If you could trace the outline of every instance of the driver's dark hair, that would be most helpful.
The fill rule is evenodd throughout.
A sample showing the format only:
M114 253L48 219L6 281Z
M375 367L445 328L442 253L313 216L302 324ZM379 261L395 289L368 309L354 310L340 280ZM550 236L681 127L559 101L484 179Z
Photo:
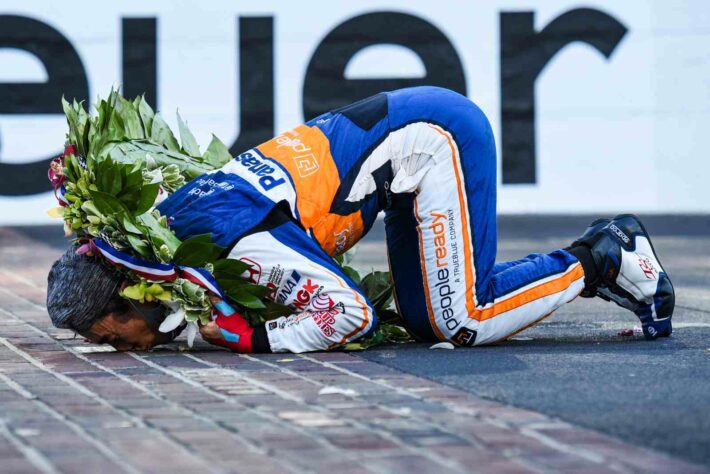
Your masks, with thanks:
M76 254L76 247L71 247L52 267L48 275L47 308L51 320L56 327L71 329L80 333L87 331L94 323L110 313L120 314L129 311L128 303L119 293L125 278L122 274L99 258Z
M127 299L120 295L120 292L116 292L111 295L106 303L105 307L101 310L97 316L97 320L98 319L103 316L107 315L111 313L118 315L127 313L131 309L129 303Z

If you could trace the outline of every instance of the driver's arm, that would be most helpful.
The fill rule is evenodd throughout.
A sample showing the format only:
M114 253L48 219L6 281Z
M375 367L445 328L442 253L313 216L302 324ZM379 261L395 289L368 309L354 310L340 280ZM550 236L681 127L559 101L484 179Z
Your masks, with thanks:
M371 305L354 282L349 279L313 239L293 221L281 218L240 239L228 256L243 261L253 266L245 275L254 283L274 288L271 299L294 308L294 314L276 319L251 330L239 314L228 316L221 314L215 322L220 328L222 339L210 337L210 328L202 332L210 341L239 352L302 352L332 349L362 336L375 327L376 317ZM213 326L211 334L215 333Z

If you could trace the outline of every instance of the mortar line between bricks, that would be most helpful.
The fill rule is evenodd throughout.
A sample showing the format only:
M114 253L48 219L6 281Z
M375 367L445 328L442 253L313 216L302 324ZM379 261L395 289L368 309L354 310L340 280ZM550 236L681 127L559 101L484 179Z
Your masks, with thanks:
M28 362L32 365L49 374L86 396L96 401L105 406L111 406L96 394L91 391L74 380L61 373L55 372L49 368L43 363L33 357L10 342L4 337L0 337L0 344L2 344L14 353ZM0 308L0 311L6 312L4 309Z
M455 461L450 461L436 454L426 451L422 453L415 448L402 441L396 436L384 430L378 429L373 429L371 426L365 425L354 419L348 418L355 426L378 434L384 438L389 440L404 449L413 452L429 459L434 462L453 469L459 470L468 468ZM249 360L256 361L265 365L278 369L283 372L303 379L318 386L322 387L326 385L318 381L310 379L287 368L284 368L277 365L251 356L246 354L241 354L241 356ZM397 413L387 407L379 406L386 411L395 414ZM345 395L351 398L358 398L355 396ZM449 432L446 430L440 430L444 432ZM474 440L474 445L478 444Z
M323 383L309 378L303 375L284 367L251 356L247 354L240 354L241 357L275 368L292 376L302 379L318 386L327 386ZM463 438L472 443L473 446L481 448L480 442L474 438L450 431L445 427L439 424L426 420L420 418L416 418L419 423L428 427L434 428L442 432ZM372 427L355 422L356 423L367 430L376 432L399 445L403 444L408 451L411 447L388 432L372 428ZM401 416L397 411L386 406L378 405L379 408L389 413ZM359 399L359 395L342 394L350 399ZM456 469L468 469L468 466L463 466L456 461ZM421 397L417 396L408 392L403 393L421 401ZM372 381L363 376L363 380ZM305 359L301 354L298 355ZM390 438L395 437L395 440Z
M451 469L461 471L462 467L458 462L448 460L438 455L427 452L423 452L403 442L396 436L386 431L373 428L351 418L343 418L349 421L352 425L358 428L375 433L390 441L402 449L427 458L435 463ZM249 377L237 372L232 369L228 369L244 380L256 386L270 391L280 396L284 392L267 383L256 381ZM246 354L239 354L239 357L258 362L268 366L274 367L283 372L285 371L277 365L264 361ZM211 367L217 366L217 364L200 359L189 354L182 354L187 357ZM306 404L300 397L296 397L290 394L286 393L290 399L302 404ZM328 410L320 406L316 405L312 408L321 413L329 414ZM319 386L324 385L319 382L305 378L306 380Z
M545 427L544 423L533 423L526 427L529 431L523 433L523 428L516 430L521 434L536 440L558 451L575 455L589 461L600 463L618 472L626 473L634 468L619 463L618 459L611 459L605 456L599 461L599 455L589 450L557 441L537 431L535 427ZM551 421L563 424L572 430L591 431L607 439L618 447L629 446L646 451L653 457L658 457L672 460L681 466L685 464L694 467L698 465L676 458L666 453L650 451L640 446L633 445L609 435L572 424L569 422L535 411ZM307 355L299 354L299 357L312 361L320 365L338 370L342 373L351 375L377 384L386 387L393 388L399 391L406 390L398 387L394 387L380 379L371 379L329 362L324 362ZM514 429L503 421L484 415L481 420L504 429ZM454 413L470 415L467 410L461 410L458 405L440 402ZM502 406L508 406L498 401L491 401ZM415 394L410 394L419 398L424 398ZM454 387L448 387L456 390L460 390ZM511 405L512 408L518 408Z
M41 452L32 446L26 444L8 427L5 420L0 420L0 432L19 453L21 453L26 460L44 474L54 474L60 472L51 462L48 458L44 456Z
M567 429L576 430L586 430L586 428L580 428L563 421L544 415L551 422L545 423L532 423L526 426L524 425L515 430L519 434L537 441L543 445L563 454L575 456L582 459L604 467L621 474L627 474L632 472L629 467L619 463L617 459L610 458L596 453L585 448L575 446L558 441L537 431L537 427L563 426ZM506 429L512 429L510 425L504 421L489 417L485 417L485 421L490 424L499 428ZM595 432L609 440L617 446L624 446L623 441L618 440L603 433ZM465 414L465 411L453 409L452 412ZM657 457L658 453L652 453ZM547 472L547 469L541 472Z
M446 426L424 419L416 418L420 424L467 440L475 447L482 448L480 442L474 438L461 433L456 433L450 430ZM303 375L289 369L242 353L241 356L278 369L295 377L297 377L319 386L325 386L326 384L310 379ZM407 395L417 400L423 400L423 397L399 388L397 389L404 391L399 394ZM386 406L379 405L378 407L389 413L401 416L397 411ZM344 396L354 399L360 398L359 395L344 394ZM372 383L376 383L367 377L361 375L361 379ZM299 357L306 359L308 358L299 353ZM469 466L463 466L465 470ZM371 429L368 425L366 429ZM530 469L529 465L525 467ZM487 420L480 420L484 422Z
M332 448L332 445L324 442L321 438L313 436L311 433L289 424L277 417L268 413L260 411L242 404L233 398L216 391L207 386L184 375L172 369L167 368L146 359L135 353L126 353L130 356L153 368L173 377L184 383L211 395L229 404L234 405L249 412L253 413L269 421L295 430L302 434L314 439L327 448ZM293 467L287 459L282 460L278 460L287 470L296 474L304 472Z
M520 428L520 433L537 440L543 444L559 451L575 455L596 463L601 464L606 462L611 464L606 465L618 472L629 472L622 466L616 464L615 460L606 459L602 456L583 448L571 446L553 439L536 430L537 426L545 427L545 424L533 424Z
M23 323L28 326L33 330L46 337L79 359L83 360L95 367L108 373L124 381L155 398L162 401L167 401L171 404L191 413L197 418L207 422L214 426L221 427L231 435L235 435L233 431L224 427L207 417L200 415L193 410L178 403L169 400L152 391L146 387L117 372L102 365L75 351L72 347L54 339L42 330L10 313L0 307L0 310L8 314L14 319ZM178 445L194 457L199 459L208 465L211 461L200 454L195 454L187 446L182 443L158 428L147 425L141 420L141 426L160 433L171 442ZM257 454L264 454L264 450L247 439L238 438ZM108 406L120 413L124 411L108 403ZM130 417L134 416L130 414L126 415Z
M305 404L305 401L300 397L294 395L265 383L255 380L247 375L233 370L227 367L223 367L219 365L199 358L191 354L187 354L183 353L182 355L201 364L214 368L221 368L233 372L236 376L249 383L265 390L269 391L282 398L301 404ZM253 361L261 362L260 360L243 354L235 354L235 357L243 357Z
M145 424L143 420L129 413L123 409L113 405L94 392L83 386L71 378L50 369L41 362L37 360L14 345L4 337L0 337L0 343L39 369L51 375L75 389L80 389L79 391L99 404L127 418L136 426L141 428L145 428L156 433L173 446L185 452L187 456L196 460L203 464L210 466L210 460L199 453L195 452L163 431L151 426ZM59 346L64 348L65 345L54 339L40 329L25 321L23 321L11 313L1 307L0 309L3 313L8 314L13 318L20 321L34 330L45 336ZM77 425L90 439L94 439L82 428ZM105 444L101 443L108 451L112 451ZM68 418L60 415L68 420Z
M145 393L150 397L165 403L167 405L183 411L196 419L206 423L216 428L225 432L239 441L243 443L256 454L266 454L265 450L247 440L240 438L236 438L233 430L210 418L197 412L189 407L169 399L164 396L137 382L128 377L87 358L81 354L75 352L70 346L66 346L69 352L86 361L92 365L118 378Z
M622 473L630 472L627 467L616 460L605 457L600 458L598 454L589 450L557 441L535 430L535 426L545 426L539 423L526 427L528 431L523 431L523 428L516 430L506 423L491 417L483 415L479 420L502 428L516 431L525 436L533 439L553 449L566 454L571 454L586 460L600 464L606 463L605 466ZM373 379L341 367L333 363L321 361L311 356L302 354L296 356L323 366L340 372L393 390L402 395L408 395L420 400L426 400L424 396L412 393L403 388L394 386L380 379ZM466 410L461 410L459 406L443 402L439 402L453 412L468 416L472 414ZM574 430L588 430L587 428L579 427L562 420L540 413L546 418L552 421L558 421ZM618 446L627 445L624 441L605 434L591 430L610 440ZM681 463L687 462L664 453L649 452L654 456L663 457ZM426 422L444 431L448 431L442 426L432 422ZM467 440L476 442L476 440L466 436L462 436ZM507 406L494 400L493 402L502 406ZM284 371L289 370L275 365ZM532 466L526 465L529 470ZM265 364L269 362L260 361ZM512 461L516 459L508 458Z
M235 434L233 430L212 419L201 414L186 406L167 398L152 390L148 387L133 380L129 377L88 358L87 356L78 352L71 346L62 343L53 339L39 329L25 322L32 329L49 338L76 357L101 370L106 372L139 390L145 393L152 398L164 402L171 407L180 409L201 421L205 422L226 432L233 436ZM243 441L248 448L253 450L257 454L266 454L265 450L249 441L238 438L239 441ZM0 373L0 380L4 374ZM15 383L13 380L8 381Z
M235 437L235 432L231 429L212 419L199 413L188 407L165 397L128 377L100 364L77 352L70 346L61 345L66 348L66 350L82 360L84 360L95 367L105 371L146 394L152 398L161 401L174 408L181 410L195 418L229 434L230 436ZM250 449L257 454L266 454L265 450L247 440L240 438L236 438L238 441L242 442ZM179 441L175 441L181 444Z
M43 401L38 399L35 395L21 387L22 391L17 393L24 396L23 393L28 393L32 398L32 402L45 412L55 419L63 423L73 431L83 440L96 448L102 454L126 472L133 474L141 474L141 472L129 464L127 466L122 459L107 446L102 442L91 436L84 428L70 420L70 419ZM14 390L15 386L9 386Z
M65 346L65 345L51 337L49 334L42 330L16 316L3 308L0 308L1 311L16 320L19 321L28 326L32 329L53 341L60 346ZM146 360L143 358L138 356L134 353L128 353L128 355L147 365L151 366L156 369L166 373L163 367ZM23 297L10 293L13 297L21 299L41 310L46 312L46 308L31 301ZM245 443L251 444L254 449L259 450L262 449L245 438ZM187 450L182 444L174 440L168 438L173 444L177 444L181 448ZM162 431L158 431L151 427L147 427L147 428L158 432L167 438L167 436ZM291 465L282 463L287 470L292 470ZM122 412L118 408L108 404L109 407L117 411ZM233 399L227 397L228 403L236 403ZM138 426L146 426L139 418ZM56 374L49 370L50 375L51 374L56 376L64 374ZM205 461L209 464L209 460L201 457L198 457ZM198 384L197 387L199 388L206 389L202 385ZM4 288L0 288L0 291L8 292ZM254 412L263 416L259 411L254 410ZM189 450L187 455L193 455ZM132 418L136 418L131 415L126 415ZM278 417L276 421L281 421ZM69 379L71 382L75 382L73 380ZM244 407L242 408L249 409L248 407ZM0 342L2 342L2 338L0 338ZM101 400L99 396L95 395ZM220 395L216 392L213 393Z
M19 384L10 378L6 375L0 371L0 380L4 383L10 388L25 399L32 400L36 399L36 396L27 390Z
M250 377L231 369L199 358L190 354L182 354L186 357L212 368L217 368L232 372L236 377L245 381L253 385L295 402L301 405L307 405L305 401L301 398L275 388L271 385L262 382L256 381ZM415 451L415 454L420 454L409 446L402 443L397 439L392 439L392 435L388 433L379 433L382 437L391 441L400 448L409 451ZM351 419L345 418L353 425L371 432L378 433L378 431L363 425ZM251 360L259 362L268 366L274 365L244 354L235 354L235 357L245 358ZM303 430L299 427L282 421L286 425L306 434L313 437L308 431ZM333 445L326 439L327 446L337 451L342 451L342 448ZM314 409L319 412L328 414L328 410L315 405ZM316 382L296 374L300 378L302 378L312 383ZM354 459L360 462L364 456L360 455ZM460 470L460 466L456 466L454 469ZM369 465L365 469L372 470Z
M347 451L343 452L342 448L333 445L330 441L312 433L301 427L287 422L276 416L245 406L235 400L232 402L244 407L244 409L262 416L275 423L289 428L301 434L317 441L324 447L339 453L341 456L354 461L360 462L366 457L370 457L375 458L381 456L373 454L364 455L361 453L353 454ZM232 373L236 379L246 381L258 387L271 392L281 397L302 405L306 405L306 402L302 399L280 390L273 390L270 385L260 383L240 373L226 367L197 358L190 354L182 354L182 355L208 367ZM370 466L363 466L363 469L372 470ZM226 398L225 401L234 400L216 392ZM211 388L200 385L211 392ZM181 377L187 377L191 381L187 375L180 374ZM201 384L201 382L193 381L194 383Z
M318 364L347 374L351 376L377 384L383 386L400 394L405 395L412 397L416 399L422 399L422 397L418 395L406 391L398 387L394 387L388 384L384 384L384 383L378 380L370 379L354 372L348 371L339 367L329 363L325 363L318 360L305 355L300 354L299 356L305 359L310 360ZM130 356L136 358L136 359L148 364L153 364L159 370L165 371L171 369L166 369L161 366L152 362L148 361L141 357L133 353L129 353ZM31 301L23 297L16 295L12 295L18 298L22 299L26 301L30 304L43 311L46 311L46 308ZM394 440L390 440L396 444L400 445L405 449L410 450L415 452L415 454L421 454L416 450L407 445L403 445L399 440L395 438ZM193 385L221 396L218 392L215 392L208 388L203 386L199 382L195 382L190 379L185 379L198 385ZM293 424L286 424L279 418L275 416L275 420L271 420L283 425L295 428ZM438 463L448 467L450 466L447 466L448 462L445 459L444 462L440 462ZM206 365L210 364L201 360L199 361ZM258 359L253 359L262 363L266 363ZM332 447L332 445L326 441L327 446ZM185 377L178 373L178 378ZM392 437L391 436L388 432L386 437ZM34 328L38 331L42 332L39 328ZM226 396L226 400L233 400ZM256 413L262 414L263 413L255 410ZM470 441L474 441L477 444L476 440L467 439ZM313 438L321 441L318 437ZM310 436L309 432L305 432L306 434ZM454 468L458 470L458 466ZM4 290L2 287L0 290ZM222 368L221 366L218 367Z
M359 379L390 389L401 395L405 395L420 401L427 401L423 396L399 387L395 387L389 384L384 384L378 379L372 379L363 375L343 369L333 364L320 361L310 356L299 354L298 356L306 360L308 360L317 364ZM426 420L421 421L442 431L452 433L446 427L434 422ZM481 445L474 437L463 436L467 440L472 442L479 447ZM490 417L479 416L479 420L483 422L489 422ZM450 409L450 406L442 402L436 401ZM478 415L470 413L463 413L468 416L473 416ZM389 409L390 412L397 414L394 410ZM457 436L462 436L460 433L456 433ZM507 425L506 429L511 429ZM379 407L384 409L384 407Z
M341 367L333 363L321 361L311 356L303 354L298 354L299 357L317 364L345 374L374 384L379 385L394 391L399 394L411 397L422 401L424 397L406 390L400 387L393 386L390 384L384 382L380 379L373 379Z
M369 379L356 373L348 371L339 367L333 365L331 367L344 373L370 381L381 385L399 392L400 389L398 387L394 387L384 383L380 380ZM34 288L42 289L44 288L28 280L23 278L19 278L18 276L13 274L11 276L22 283L23 283ZM568 446L573 449L578 449L573 447L556 441L534 430L535 435L541 436L552 441L552 442L560 445L561 446ZM30 304L40 309L45 310L45 308L25 298L12 294L14 296L20 298L24 300ZM330 363L318 361L307 356L301 356L307 359L311 360L317 363L326 366L332 365ZM497 420L496 419L494 424L510 429L510 427L505 424ZM456 409L456 405L450 407L455 412L460 412L463 414L469 414L471 413L465 410L462 412ZM607 435L601 434L604 436L621 444L625 444L624 442L616 439ZM23 323L30 325L34 329L40 331L38 328L36 328L24 320L20 319ZM7 271L2 268L2 272L7 275L11 275ZM664 455L664 456L677 461L673 456ZM580 429L573 425L569 425L574 429ZM413 393L404 392L408 395L413 396ZM55 341L52 337L47 334L49 338ZM538 441L543 442L539 438ZM593 457L597 455L593 453ZM1 291L5 289L0 288ZM530 436L527 433L526 436ZM8 292L5 290L6 294ZM546 414L545 416L549 418Z
M571 454L589 461L601 464L605 461L605 457L600 458L596 453L592 453L583 449L557 442L533 430L526 432L521 429L517 432L538 441L555 450L567 454ZM394 390L400 393L407 394L419 399L425 400L425 398L419 395L411 393L402 388L393 386L379 379L370 379L370 378L341 367L329 362L324 362L310 356L301 354L300 357L318 364L338 371ZM481 421L492 424L505 429L515 430L507 424L485 416L482 416ZM470 413L465 413L458 409L457 405L444 402L439 402L455 413L465 414L470 416ZM628 472L623 468L615 464L612 466L608 466L619 472ZM573 429L577 429L575 426L565 423ZM545 442L540 438L544 438L553 442ZM544 415L547 419L553 419L548 416ZM618 443L615 438L608 438L613 440ZM433 426L438 426L434 422ZM611 460L606 459L607 463ZM529 468L532 466L525 466Z

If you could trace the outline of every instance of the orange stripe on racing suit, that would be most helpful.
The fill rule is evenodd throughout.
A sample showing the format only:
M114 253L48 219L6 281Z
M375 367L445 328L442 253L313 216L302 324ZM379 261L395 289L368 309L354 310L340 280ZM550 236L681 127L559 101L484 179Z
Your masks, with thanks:
M431 301L431 297L428 278L423 278L422 281L425 294L426 306L432 329L440 340L446 340L446 338L439 327L436 320L436 316L432 307ZM422 275L428 275L427 268L427 260L424 255L424 242L421 225L423 221L419 214L416 198L413 202L415 217L419 223L417 229L419 240L419 252Z
M468 316L479 321L484 321L525 305L531 302L560 292L566 289L574 282L584 277L584 273L581 264L576 264L567 272L550 281L535 286L506 299L497 300L495 304L486 308L477 310L473 313Z
M470 227L467 216L467 212L468 206L462 177L458 162L459 161L458 152L452 141L450 134L446 132L437 126L429 125L432 128L445 137L447 141L451 155L452 166L455 172L456 182L456 189L458 196L458 200L461 211L462 231L462 238L464 250L464 261L466 288L466 308L469 314L473 314L476 310L475 295L474 296L475 281L474 262L470 246L471 238L469 232Z
M332 214L330 210L334 197L341 183L339 175L331 153L329 140L319 128L301 125L256 147L262 154L280 163L289 173L296 191L298 211L300 215L300 221L304 228L311 229L315 238L329 255L339 255L351 248L361 237L364 227L360 211L345 215Z

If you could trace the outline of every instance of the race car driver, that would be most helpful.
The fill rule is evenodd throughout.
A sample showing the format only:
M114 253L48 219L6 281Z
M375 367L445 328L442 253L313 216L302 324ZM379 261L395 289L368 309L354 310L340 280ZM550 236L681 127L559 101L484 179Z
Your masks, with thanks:
M235 157L219 171L192 180L157 207L180 239L210 232L214 242L230 249L229 256L252 264L247 276L255 283L273 288L270 298L292 307L295 313L253 328L225 302L217 303L218 318L200 330L207 340L239 352L301 352L332 349L370 333L378 322L370 302L330 258L349 250L372 226L378 213L384 210L388 253L398 310L417 339L429 341L449 341L465 347L501 341L547 317L559 307L580 295L587 297L600 296L633 311L640 318L644 334L650 339L670 335L674 300L673 288L640 221L632 214L597 220L570 247L545 254L534 254L517 261L496 264L496 154L491 128L483 112L467 98L449 90L433 87L419 87L378 94L316 118ZM80 319L72 316L75 304L65 298L66 273L83 258L70 252L56 263L49 278L48 309L56 325L75 329L95 341L109 342L121 349L141 349L165 341L142 309L82 308ZM114 302L120 282L112 275L112 285L99 285L106 294L93 300Z

